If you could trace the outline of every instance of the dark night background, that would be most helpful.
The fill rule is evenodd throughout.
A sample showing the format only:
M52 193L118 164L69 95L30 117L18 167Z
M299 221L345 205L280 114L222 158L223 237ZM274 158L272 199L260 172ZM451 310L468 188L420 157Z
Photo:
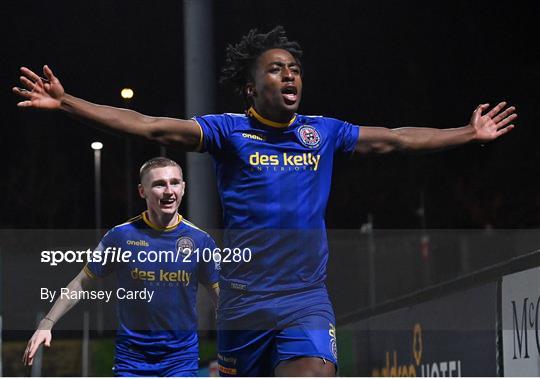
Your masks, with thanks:
M539 3L454 0L436 1L272 0L215 0L214 21L216 106L212 113L243 112L242 100L217 82L227 44L238 41L252 27L265 32L281 23L291 39L299 41L303 47L304 91L300 113L331 116L361 125L455 127L465 125L478 103L506 101L516 106L519 115L515 131L483 147L473 144L442 152L410 155L364 156L336 161L327 217L332 255L329 265L329 290L338 318L452 279L504 261L512 265L518 255L537 250L540 221L539 141L540 94ZM3 351L6 375L29 375L18 362L38 311L48 311L49 304L38 299L38 285L62 286L81 269L79 265L48 267L34 258L41 247L70 235L95 237L94 231L56 231L62 229L92 229L94 225L94 183L92 141L102 141L103 229L118 225L145 208L135 193L138 167L149 158L159 154L159 145L132 139L131 170L126 169L126 138L89 127L59 112L23 111L16 107L19 98L10 92L18 83L20 65L39 71L48 63L70 94L101 104L129 107L145 114L186 118L184 102L183 12L181 0L135 0L52 1L0 0L0 131L2 215L0 222L2 257L0 307L3 311L3 339L14 343ZM95 309L97 302L75 308L59 325L59 332L80 329L69 336L79 338L83 309ZM389 229L421 229L419 212L421 192L425 196L426 226L429 230L429 260L422 258L422 230L395 231ZM63 375L54 365L72 354L81 355L73 347L62 350L55 341L59 359L50 354L45 373ZM371 262L370 236L356 232L372 213L376 254ZM120 99L120 89L127 86L135 89L135 99L128 105ZM169 156L185 165L185 153L168 149ZM488 227L515 230L493 233L476 231ZM116 314L107 308L104 313L111 321ZM127 211L129 195L135 207L132 212ZM184 172L190 192L190 172ZM79 375L76 368L64 375ZM370 278L370 261L376 276ZM190 217L184 205L180 212ZM452 229L472 229L457 233Z
M227 43L236 41L253 26L265 31L280 23L285 26L290 38L300 41L304 50L304 98L299 112L337 117L360 125L453 127L465 125L478 103L507 100L518 108L517 127L512 133L486 146L472 145L434 154L361 157L336 163L327 217L328 228L358 228L372 212L376 228L420 228L417 212L421 190L425 192L428 228L531 228L540 225L539 157L538 140L540 61L537 39L539 4L534 2L448 1L275 1L233 0L215 2L214 17L216 80ZM2 32L0 92L2 175L2 228L93 228L93 154L89 146L94 140L103 140L103 226L107 228L126 220L126 192L125 139L87 127L62 114L18 110L10 87L18 85L19 67L23 65L38 70L47 62L70 93L96 103L124 106L118 92L126 85L136 90L132 108L146 114L184 118L182 1L142 1L5 1L0 4ZM242 112L242 104L229 88L218 87L215 112ZM134 141L132 182L139 164L159 153L158 145ZM184 163L184 153L170 151L170 156ZM136 211L142 210L143 202L135 200Z

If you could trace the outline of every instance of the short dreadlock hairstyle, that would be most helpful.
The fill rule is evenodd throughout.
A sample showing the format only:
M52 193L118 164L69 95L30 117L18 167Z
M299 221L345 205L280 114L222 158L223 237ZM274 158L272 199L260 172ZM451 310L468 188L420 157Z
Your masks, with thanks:
M258 29L252 29L236 44L228 44L226 51L226 62L221 72L220 83L229 83L233 85L235 92L243 96L247 103L244 91L246 83L253 80L253 71L256 60L261 54L270 49L282 49L288 51L296 60L299 65L302 55L302 51L298 42L288 40L285 30L282 26L277 26L266 34L258 33Z

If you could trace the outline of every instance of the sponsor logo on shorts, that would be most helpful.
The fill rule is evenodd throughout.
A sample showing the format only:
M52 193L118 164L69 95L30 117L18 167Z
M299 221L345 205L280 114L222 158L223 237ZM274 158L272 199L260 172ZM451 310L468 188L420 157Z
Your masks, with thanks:
M298 134L303 145L310 148L315 148L320 145L321 139L319 132L313 127L308 125L302 125L298 130Z
M331 338L330 341L330 350L335 360L336 359L337 361L337 348L336 335L336 331L335 326L331 323L329 323L329 334Z
M337 361L337 344L335 339L332 339L330 342L330 350L335 360L336 359Z
M194 241L189 237L182 237L177 240L176 245L176 251L183 255L184 256L188 256L194 249L194 245L195 247Z

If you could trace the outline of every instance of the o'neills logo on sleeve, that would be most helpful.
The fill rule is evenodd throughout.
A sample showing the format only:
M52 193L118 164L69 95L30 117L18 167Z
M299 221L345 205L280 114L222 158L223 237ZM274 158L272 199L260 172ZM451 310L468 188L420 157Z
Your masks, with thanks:
M266 138L267 137L256 134L248 133L241 133L242 137L245 138L251 139L259 141L266 141Z
M256 167L262 172L264 167L265 170L282 171L318 171L321 156L310 153L291 154L291 153L274 154L269 155L256 152L249 156L249 164L254 167Z

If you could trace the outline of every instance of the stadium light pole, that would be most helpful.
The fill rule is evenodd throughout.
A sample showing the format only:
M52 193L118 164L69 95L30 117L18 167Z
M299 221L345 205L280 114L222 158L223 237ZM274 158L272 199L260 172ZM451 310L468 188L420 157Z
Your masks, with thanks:
M98 242L101 235L102 210L101 197L101 152L103 145L101 142L97 141L90 144L94 152L94 183L95 205L95 227L96 239ZM98 301L96 304L97 307L96 312L97 330L100 335L103 333L104 325L102 301ZM101 287L102 285L100 280L97 286Z
M214 57L213 52L215 48L213 40L213 0L183 0L183 20L179 20L184 27L184 43L185 111L185 116L189 118L194 116L207 114L215 112L214 96L215 98ZM196 191L189 191L186 201L188 217L204 229L215 228L219 227L219 203L212 159L206 154L186 153L186 174L189 178L190 188L196 188ZM210 330L213 311L209 307L208 295L206 291L198 290L197 303L200 330Z
M133 192L134 192L132 176L133 176L132 168L133 164L132 155L132 142L130 138L125 138L125 176L126 180L125 184L127 204L126 205L126 218L130 218L133 217ZM120 92L120 95L123 101L125 109L131 109L135 93L133 89L128 87L124 87Z
M94 183L95 205L95 227L99 234L101 227L101 151L103 147L103 143L95 141L91 145L92 150L93 148L94 154Z
M214 68L213 13L213 0L183 0L183 18L182 23L184 27L184 43L185 111L186 118L215 112L215 85ZM190 188L196 188L196 191L189 191L186 202L188 218L204 229L216 228L220 225L218 209L219 203L213 162L208 154L200 154L192 152L186 154L186 174L189 178Z

